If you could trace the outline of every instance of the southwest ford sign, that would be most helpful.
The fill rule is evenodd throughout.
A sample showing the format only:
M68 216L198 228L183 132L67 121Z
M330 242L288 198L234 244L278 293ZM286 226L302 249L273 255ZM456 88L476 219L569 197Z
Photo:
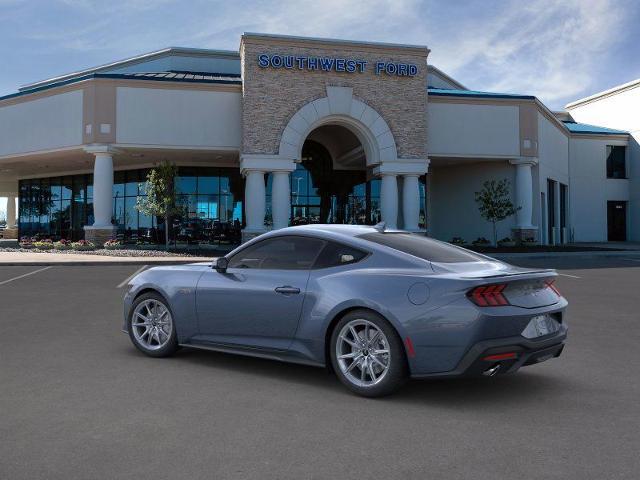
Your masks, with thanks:
M368 61L353 59L348 59L332 57L314 57L287 55L271 54L260 54L258 57L258 64L261 68L265 68L316 71L337 72L341 72L353 74L358 73L363 73L371 67L376 75L385 74L391 76L404 76L411 77L417 74L417 66L412 64L377 61L369 68Z

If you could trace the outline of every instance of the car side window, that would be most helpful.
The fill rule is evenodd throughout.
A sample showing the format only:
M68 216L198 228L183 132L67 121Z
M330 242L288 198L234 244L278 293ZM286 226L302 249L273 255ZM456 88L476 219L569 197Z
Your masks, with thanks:
M229 259L229 268L266 269L297 270L311 269L324 245L325 241L313 238L300 236L280 236L261 241L242 250Z
M327 243L318 257L313 268L317 269L326 268L343 265L355 263L367 256L367 253L355 248L335 242L328 241Z

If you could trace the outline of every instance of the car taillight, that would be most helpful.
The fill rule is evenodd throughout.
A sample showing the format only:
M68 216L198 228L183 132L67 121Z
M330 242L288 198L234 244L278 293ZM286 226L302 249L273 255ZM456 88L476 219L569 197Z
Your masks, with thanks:
M482 307L497 306L507 306L509 303L502 292L506 288L507 284L496 284L492 285L485 285L476 287L468 292L467 295L470 300L478 306Z
M549 288L560 297L563 296L555 285L555 279L552 279L545 282L548 288Z

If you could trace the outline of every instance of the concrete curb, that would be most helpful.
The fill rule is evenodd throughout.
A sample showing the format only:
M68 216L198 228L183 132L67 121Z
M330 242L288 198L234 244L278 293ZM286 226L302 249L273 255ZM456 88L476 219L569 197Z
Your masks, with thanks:
M632 257L640 259L640 251L636 250L618 251L595 251L561 252L547 252L525 253L499 253L487 256L499 259L531 259L548 258L571 257L602 258L600 257Z
M188 260L182 260L150 261L147 259L139 259L141 260L125 261L85 261L57 262L35 261L13 262L0 262L0 267L5 266L107 266L148 265L149 267L165 265L180 265L194 263L201 263L205 261L200 259Z

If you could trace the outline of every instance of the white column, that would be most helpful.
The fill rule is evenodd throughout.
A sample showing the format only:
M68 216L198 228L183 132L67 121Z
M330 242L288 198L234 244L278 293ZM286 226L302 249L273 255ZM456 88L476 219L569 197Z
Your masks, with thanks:
M420 201L419 176L417 175L403 175L403 188L402 192L403 202L403 209L404 229L410 231L417 231L419 227Z
M290 187L289 172L283 171L275 171L271 174L273 175L272 188L272 203L273 229L278 229L287 227L289 225L290 211Z
M381 180L381 213L382 219L386 224L386 228L391 229L397 229L398 203L398 187L396 174L383 173Z
M7 206L6 213L7 217L6 220L6 224L8 229L16 228L16 219L17 215L16 206L16 196L7 196Z
M533 185L532 168L533 162L529 161L511 161L516 167L516 178L515 187L516 207L521 207L516 213L516 227L522 229L533 228L532 223L533 201Z
M93 191L93 199L94 221L93 227L98 228L112 228L113 204L113 162L112 153L108 152L95 152Z
M246 230L252 232L260 232L265 230L264 223L266 200L264 171L256 170L247 170L246 175L245 202L246 226Z

